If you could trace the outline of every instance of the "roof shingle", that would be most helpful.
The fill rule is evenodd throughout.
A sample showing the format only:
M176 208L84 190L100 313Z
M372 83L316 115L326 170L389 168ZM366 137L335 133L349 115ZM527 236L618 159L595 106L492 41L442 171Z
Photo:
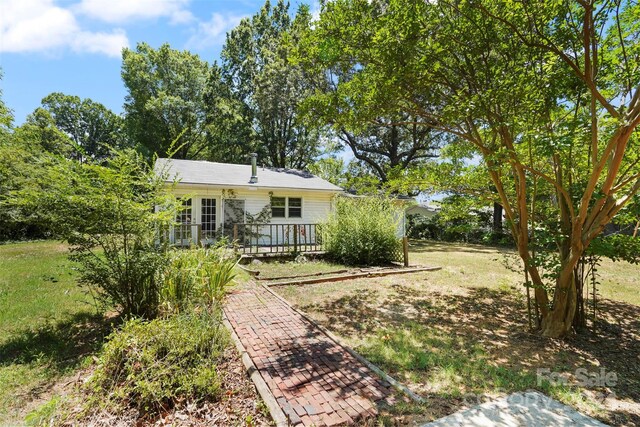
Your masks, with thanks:
M343 190L339 187L323 179L313 175L308 172L290 169L286 169L259 167L257 172L258 182L254 184L249 182L251 175L251 165L221 163L204 161L158 158L153 169L158 173L166 172L169 180L176 178L183 184L200 184L235 187L274 188L285 188L339 192Z

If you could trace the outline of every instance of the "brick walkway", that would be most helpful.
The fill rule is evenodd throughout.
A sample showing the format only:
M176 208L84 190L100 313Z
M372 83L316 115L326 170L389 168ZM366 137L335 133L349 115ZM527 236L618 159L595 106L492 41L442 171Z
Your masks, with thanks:
M228 319L253 362L292 425L316 426L353 424L374 416L378 413L378 404L393 404L394 398L390 385L377 377L373 372L281 300L259 285L252 283L228 296L225 312Z

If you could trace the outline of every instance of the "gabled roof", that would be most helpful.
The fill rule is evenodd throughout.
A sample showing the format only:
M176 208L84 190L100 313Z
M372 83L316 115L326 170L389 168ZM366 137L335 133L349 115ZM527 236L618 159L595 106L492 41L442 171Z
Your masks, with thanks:
M251 165L221 163L204 161L158 158L154 167L156 173L167 172L168 182L177 179L183 184L195 184L236 187L271 188L318 190L337 192L343 191L341 188L323 179L313 175L308 172L289 169L258 167L257 173L258 183L250 183L251 173Z

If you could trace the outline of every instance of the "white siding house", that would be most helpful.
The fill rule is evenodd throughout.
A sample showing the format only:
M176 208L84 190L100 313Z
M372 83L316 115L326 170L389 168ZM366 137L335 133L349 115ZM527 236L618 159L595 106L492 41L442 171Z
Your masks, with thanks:
M179 244L199 239L201 243L209 243L223 235L239 240L241 244L266 247L293 243L310 245L316 243L315 224L325 221L332 208L333 198L344 190L325 180L303 171L201 161L166 159L160 158L155 165L156 172L165 176L168 182L178 181L174 190L175 196L182 199L186 207L177 220L186 226L176 228L171 234L172 242Z

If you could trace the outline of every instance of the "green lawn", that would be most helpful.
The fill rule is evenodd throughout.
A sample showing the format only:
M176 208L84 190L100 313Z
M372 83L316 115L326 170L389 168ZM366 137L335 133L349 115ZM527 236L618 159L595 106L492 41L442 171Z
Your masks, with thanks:
M640 267L624 263L603 262L601 269L599 333L588 332L565 341L548 340L528 331L522 275L505 267L505 259L517 266L512 251L484 246L412 241L410 263L443 267L438 271L299 286L278 286L273 289L340 337L348 344L389 373L429 399L424 410L430 419L446 415L466 405L482 401L482 396L495 396L514 391L536 388L579 409L614 425L640 425L640 381L637 357L640 352ZM575 383L577 368L586 368L591 374L603 368L618 375L617 384L610 389L617 395L601 403L597 396L606 389L582 387ZM569 386L538 384L536 374L539 367L562 373L569 379Z
M95 351L107 329L102 315L97 315L92 300L76 283L77 274L71 262L67 260L67 247L59 242L44 241L6 244L0 245L0 425L13 424L22 419L25 413L47 397L56 381L75 372L82 364L84 357Z

